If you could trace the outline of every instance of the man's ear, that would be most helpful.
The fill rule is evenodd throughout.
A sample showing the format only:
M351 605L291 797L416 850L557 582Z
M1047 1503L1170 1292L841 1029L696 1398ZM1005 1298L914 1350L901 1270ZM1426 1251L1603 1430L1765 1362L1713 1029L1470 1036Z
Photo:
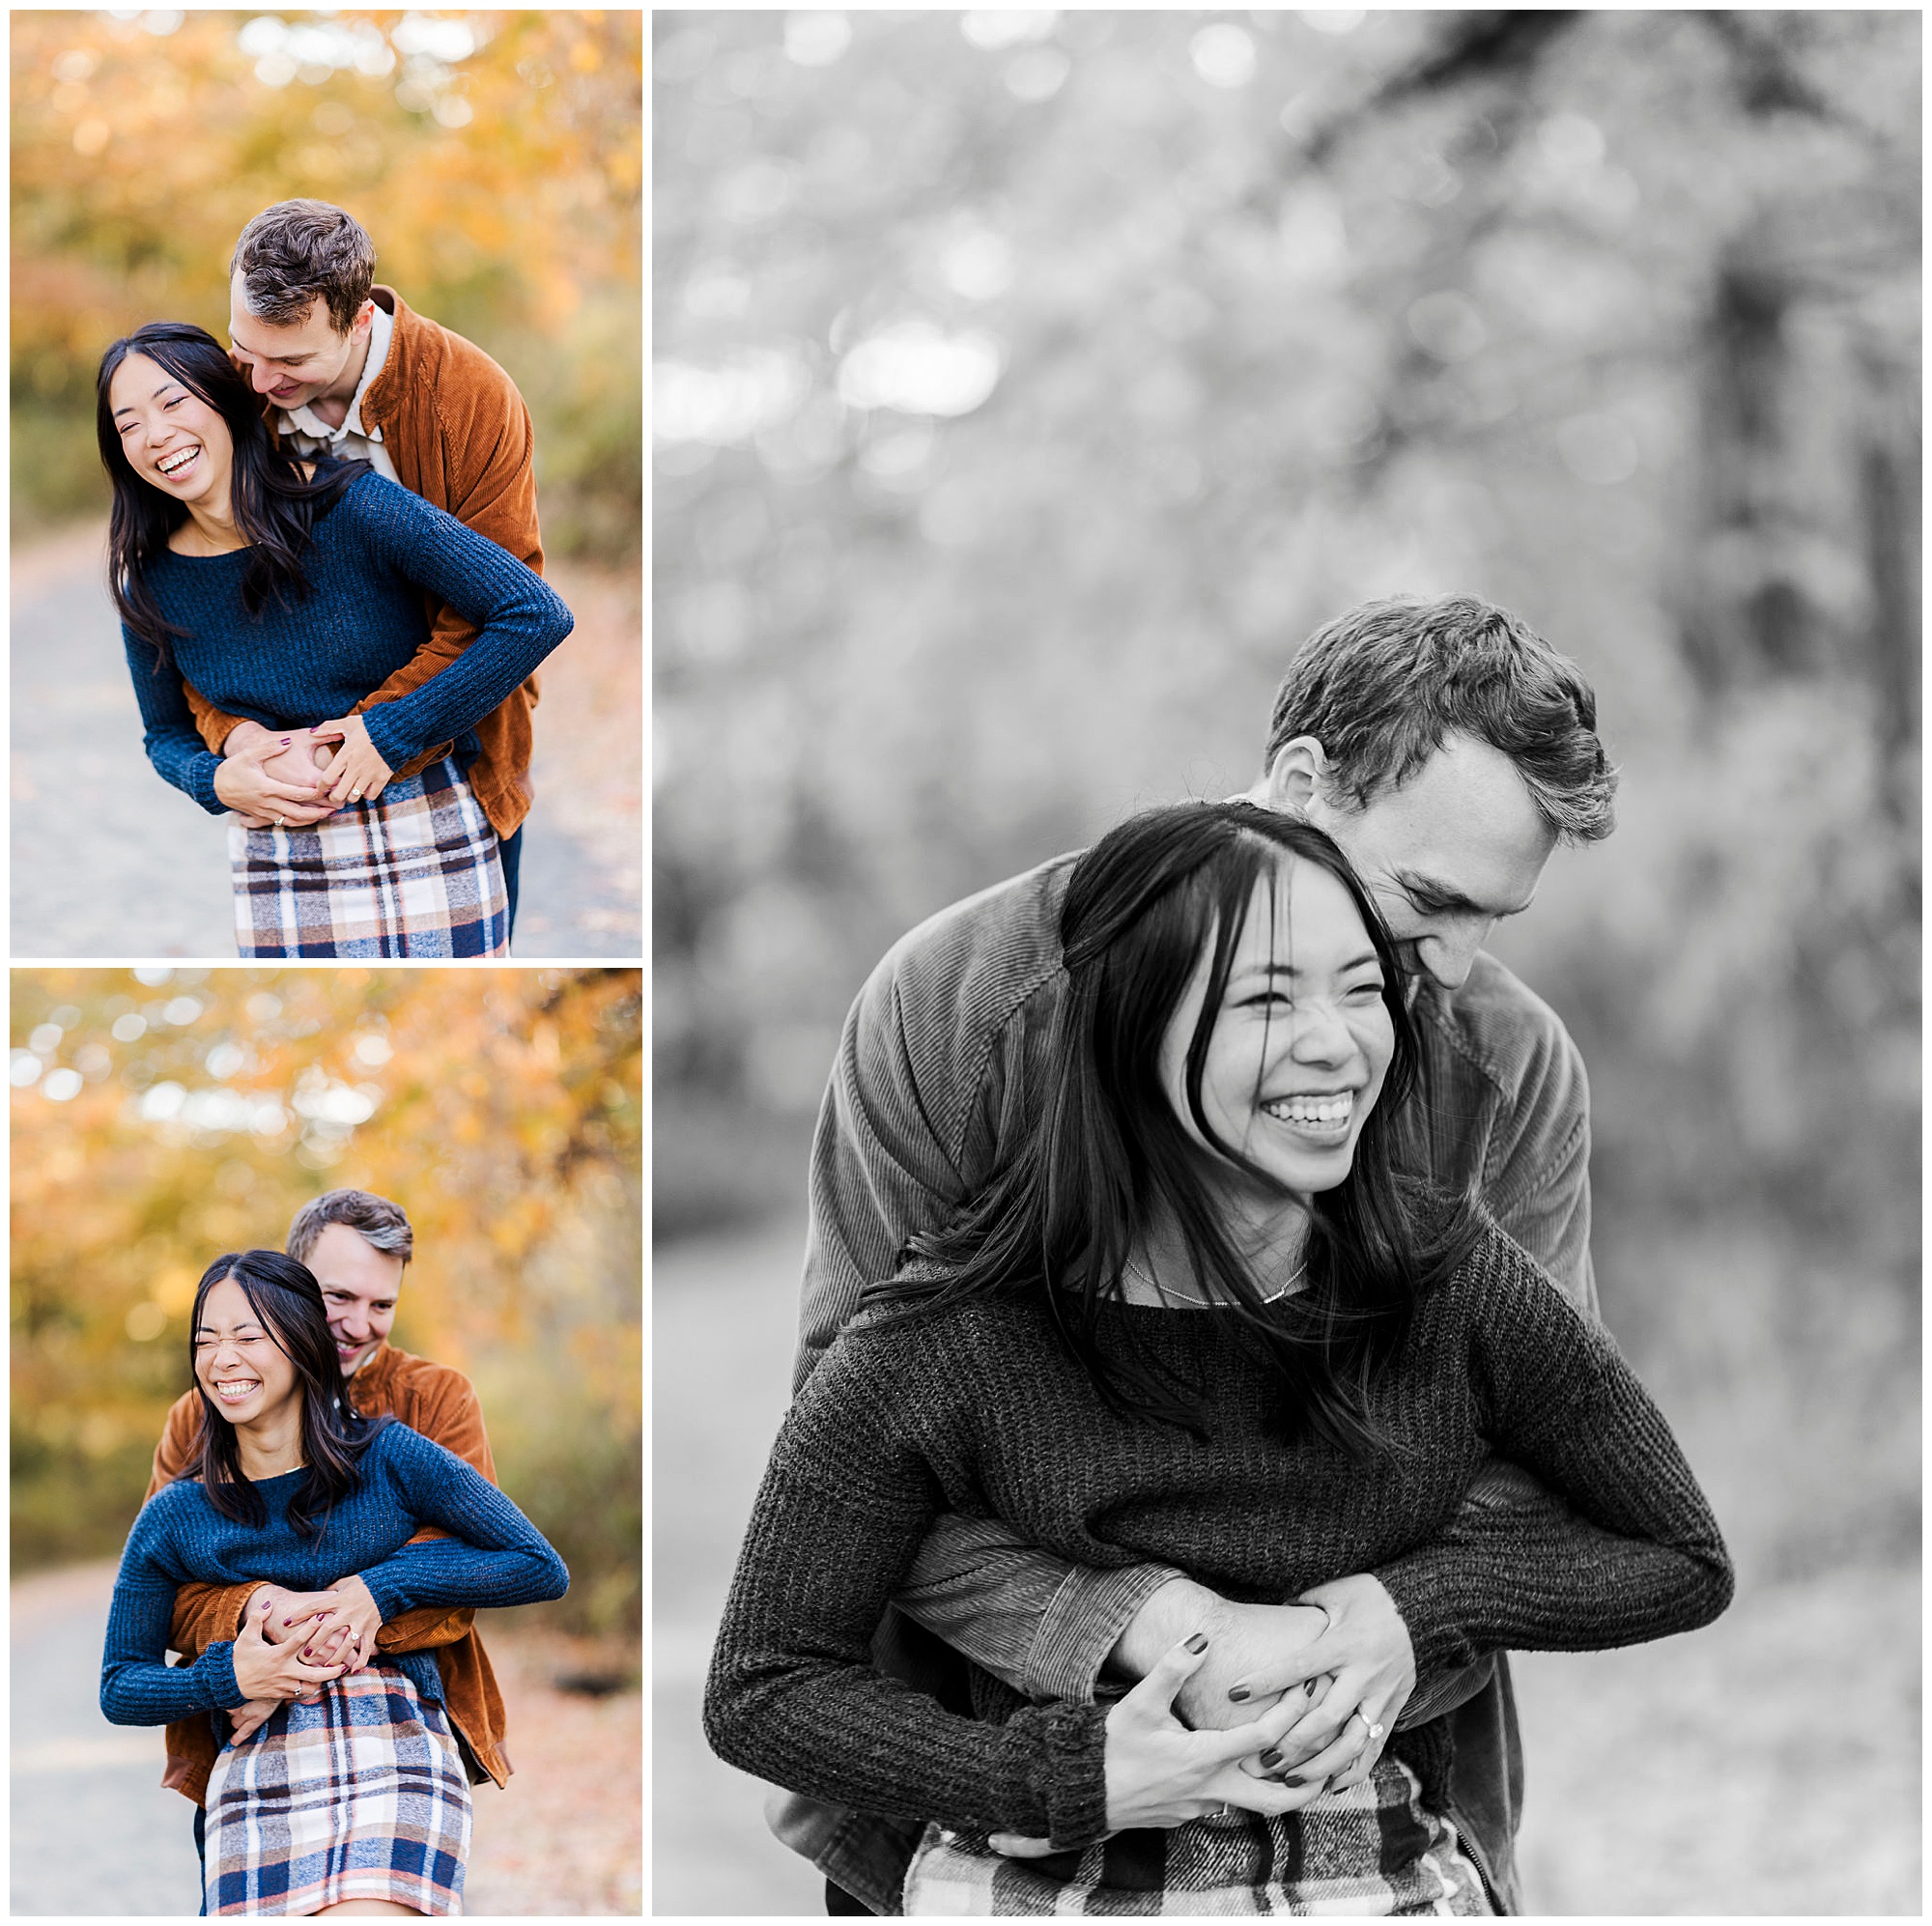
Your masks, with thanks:
M353 321L351 332L352 337L366 334L372 325L375 311L375 304L372 298L365 298Z
M1327 777L1326 755L1320 742L1311 736L1301 736L1287 742L1275 754L1265 779L1264 799L1267 807L1286 813L1306 817L1313 803L1322 800Z

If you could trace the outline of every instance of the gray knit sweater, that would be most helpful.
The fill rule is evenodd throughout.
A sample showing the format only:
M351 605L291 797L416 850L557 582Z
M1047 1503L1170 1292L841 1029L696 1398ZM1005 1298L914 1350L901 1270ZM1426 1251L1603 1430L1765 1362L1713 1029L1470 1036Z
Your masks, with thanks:
M960 1717L869 1665L871 1636L939 1512L999 1516L1049 1550L1090 1567L1166 1561L1234 1600L1276 1602L1347 1573L1373 1572L1401 1610L1421 1670L1506 1649L1588 1650L1633 1643L1706 1624L1729 1602L1732 1572L1715 1522L1662 1416L1603 1332L1584 1321L1513 1241L1491 1231L1452 1281L1426 1296L1372 1397L1390 1453L1367 1469L1321 1443L1286 1444L1278 1435L1279 1381L1226 1313L1117 1306L1105 1313L1105 1341L1136 1341L1214 1388L1208 1436L1111 1414L1035 1300L869 1316L847 1329L791 1407L758 1496L719 1635L704 1709L711 1744L733 1765L796 1791L867 1810L1086 1845L1105 1831L1104 1706L1069 1703L1029 1706L981 1673L974 1681L979 1718ZM1456 1513L1486 1440L1571 1501L1583 1525L1516 1513L1462 1530ZM1439 1720L1394 1739L1434 1800L1447 1770Z

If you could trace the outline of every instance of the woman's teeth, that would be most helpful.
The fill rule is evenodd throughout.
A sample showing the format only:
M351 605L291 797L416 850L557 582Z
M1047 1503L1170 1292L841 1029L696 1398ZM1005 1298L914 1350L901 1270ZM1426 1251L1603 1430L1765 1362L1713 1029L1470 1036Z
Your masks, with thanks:
M198 447L191 447L161 459L156 465L159 471L168 478L178 478L198 458L200 451Z
M262 1387L259 1380L240 1380L215 1384L216 1396L224 1402L232 1403L241 1402Z
M1269 1101L1262 1106L1264 1113L1274 1119L1312 1135L1332 1136L1344 1133L1351 1119L1354 1104L1353 1093L1346 1091L1322 1096L1296 1096Z

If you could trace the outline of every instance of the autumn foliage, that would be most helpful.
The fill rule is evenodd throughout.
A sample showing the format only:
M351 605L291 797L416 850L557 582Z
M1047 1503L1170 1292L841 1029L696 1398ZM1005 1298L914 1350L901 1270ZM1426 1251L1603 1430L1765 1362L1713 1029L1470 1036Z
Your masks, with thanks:
M14 973L12 1145L14 1558L25 1564L117 1550L141 1498L162 1413L188 1382L186 1319L199 1275L224 1250L280 1243L295 1208L324 1189L355 1184L401 1202L417 1235L394 1336L401 1346L466 1370L479 1388L503 1485L557 1544L574 1571L566 1616L589 1630L626 1629L639 1612L640 1524L640 983L636 971L152 970Z
M637 552L640 513L640 14L565 10L441 14L345 9L327 14L17 12L11 16L14 492L16 519L83 513L105 499L91 429L93 373L105 343L146 319L184 319L225 332L228 257L242 224L265 206L298 194L332 200L357 215L376 241L379 275L418 309L478 342L512 373L533 410L548 547L617 557Z

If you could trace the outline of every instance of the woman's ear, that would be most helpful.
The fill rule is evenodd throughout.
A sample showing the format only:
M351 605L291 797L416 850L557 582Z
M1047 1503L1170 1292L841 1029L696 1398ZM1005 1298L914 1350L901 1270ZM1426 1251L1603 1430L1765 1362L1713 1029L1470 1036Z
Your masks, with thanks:
M1272 759L1265 780L1264 801L1268 807L1302 818L1308 817L1311 805L1321 800L1327 772L1325 752L1318 740L1311 736L1301 736L1285 743Z

